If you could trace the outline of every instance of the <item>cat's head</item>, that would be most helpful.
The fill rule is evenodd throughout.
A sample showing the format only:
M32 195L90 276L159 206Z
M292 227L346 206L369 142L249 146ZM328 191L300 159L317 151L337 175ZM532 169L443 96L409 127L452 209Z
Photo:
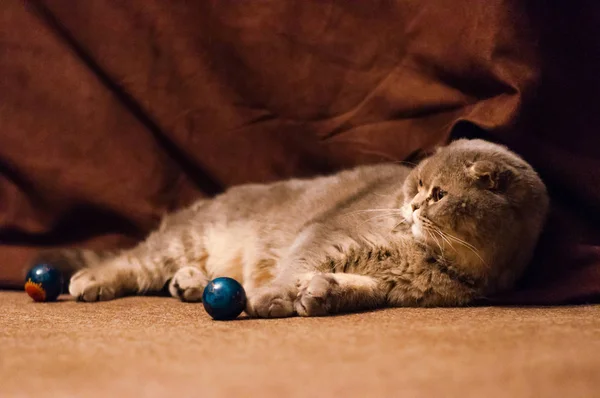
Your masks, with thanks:
M530 165L505 147L481 140L462 140L453 142L419 164L410 174L403 187L404 202L402 212L415 237L461 267L464 272L484 281L486 294L511 287L530 261L548 212L549 202L545 185Z

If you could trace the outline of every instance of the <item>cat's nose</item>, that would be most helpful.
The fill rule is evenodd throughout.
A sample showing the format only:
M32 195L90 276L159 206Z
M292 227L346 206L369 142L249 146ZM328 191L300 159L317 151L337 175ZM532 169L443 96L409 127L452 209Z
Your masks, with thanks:
M411 203L411 207L413 212L420 208L420 205L417 203L413 203L415 202Z

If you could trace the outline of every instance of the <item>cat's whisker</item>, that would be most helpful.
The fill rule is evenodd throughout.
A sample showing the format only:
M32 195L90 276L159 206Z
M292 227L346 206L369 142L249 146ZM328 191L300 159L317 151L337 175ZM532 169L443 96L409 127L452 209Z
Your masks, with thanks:
M469 243L459 238L441 230L441 228L437 227L434 222L428 219L421 216L419 219L425 228L430 230L434 230L440 234L440 236L444 237L449 240L453 241L465 247L474 253L485 266L489 267L485 260L482 257L476 247ZM448 242L455 251L457 250Z
M379 215L372 217L369 218L364 221L367 222L376 219L385 218L389 218L394 216L396 214L382 214L384 215Z
M407 222L403 218L400 222L395 225L394 226L390 232L391 233L395 232L396 228L397 228L401 225Z
M363 213L375 212L379 212L386 211L401 214L402 210L398 208L383 208L379 209L371 209L359 210L343 214L346 215L351 215Z
M435 241L440 250L441 256L443 259L444 257L444 252L442 247L439 241L432 232L434 230L425 229L425 230L430 237Z
M482 257L474 246L467 242L463 240L444 232L448 238L462 245L473 252L486 267L489 267L487 263Z
M416 167L417 165L418 164L413 162L402 160L398 160L400 161L394 161L390 163L396 164L405 165L413 167Z
M450 247L456 251L456 250L449 239L445 237L443 233L438 229L436 229L435 232L439 234L439 235Z
M359 210L352 212L344 214L345 216L374 213L381 212L386 212L383 214L379 214L373 217L371 217L363 221L360 225L361 226L373 220L383 218L395 218L402 215L401 210L396 208L384 208L380 209L369 209Z
M447 235L447 237L457 242L462 244L467 247L473 250L477 251L476 247L467 242L452 235L447 233L443 233Z
M434 233L438 234L439 232L434 228L430 228L429 226L425 226L424 230L436 243L440 249L441 252L443 257L443 249L440 243L440 242L434 234Z
M371 193L376 196L384 198L388 198L396 195L392 194L382 194L375 192Z
M390 198L396 198L399 202L400 207L402 204L400 201L401 196L397 191L392 193L387 194L376 192L371 193L375 196L387 199Z
M381 214L376 216L375 216L367 219L360 224L360 226L362 226L370 221L378 219L387 218L396 218L394 217L399 215L397 214ZM393 227L391 232L398 226L405 222L403 219L401 222L397 224Z

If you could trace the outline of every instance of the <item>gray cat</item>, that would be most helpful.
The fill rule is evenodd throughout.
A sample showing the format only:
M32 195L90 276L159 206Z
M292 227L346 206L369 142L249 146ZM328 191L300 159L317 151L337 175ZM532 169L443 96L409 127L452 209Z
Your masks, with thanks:
M530 261L548 212L549 201L544 184L529 164L505 147L480 140L458 140L440 149L413 169L397 164L362 166L333 175L309 179L296 179L264 185L254 184L235 187L211 200L203 200L165 218L159 229L133 249L111 254L73 250L59 252L57 257L80 269L71 277L69 292L80 300L89 302L113 299L125 295L159 291L168 283L171 295L190 302L200 301L203 290L209 280L218 276L229 276L242 282L248 294L247 314L254 317L318 316L393 306L458 306L512 288Z

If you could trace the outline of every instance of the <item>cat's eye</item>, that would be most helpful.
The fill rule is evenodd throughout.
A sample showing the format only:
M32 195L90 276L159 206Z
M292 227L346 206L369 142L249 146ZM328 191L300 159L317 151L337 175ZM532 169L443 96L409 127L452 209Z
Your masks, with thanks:
M440 200L447 195L447 192L443 190L438 187L434 187L432 190L431 196L435 203L436 202Z
M419 179L419 183L418 181L419 187L423 187L423 183L421 179Z

